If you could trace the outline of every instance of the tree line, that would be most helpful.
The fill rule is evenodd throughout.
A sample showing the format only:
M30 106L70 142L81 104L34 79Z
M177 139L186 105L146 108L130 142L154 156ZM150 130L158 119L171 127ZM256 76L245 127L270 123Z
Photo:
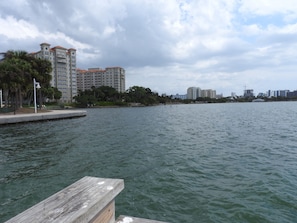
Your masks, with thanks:
M42 98L45 97L52 99L57 99L61 98L62 94L58 89L50 86L52 66L50 61L34 57L32 54L29 54L25 51L16 51L10 50L4 53L0 53L1 57L0 62L0 89L2 89L4 101L6 107L13 106L15 111L22 106L25 99L29 104L29 106L33 99L33 89L34 91L33 78L34 78L39 82L41 87L40 91L42 96L39 98L39 102L42 103Z
M79 91L77 96L73 97L79 107L99 106L110 105L125 106L136 103L140 105L146 106L159 104L161 103L165 104L166 103L173 102L174 100L167 96L160 96L157 92L152 92L150 88L147 88L139 86L135 86L131 87L123 93L118 92L117 90L111 87L107 86L103 86L99 87L93 87L89 90Z

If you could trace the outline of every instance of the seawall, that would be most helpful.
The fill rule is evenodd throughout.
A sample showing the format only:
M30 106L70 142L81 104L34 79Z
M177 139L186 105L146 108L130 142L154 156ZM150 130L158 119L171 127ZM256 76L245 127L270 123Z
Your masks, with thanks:
M65 119L82 117L86 116L87 112L82 110L51 110L51 111L39 113L22 114L8 115L0 115L0 125L14 124L21 123L33 122L44 121L54 120Z

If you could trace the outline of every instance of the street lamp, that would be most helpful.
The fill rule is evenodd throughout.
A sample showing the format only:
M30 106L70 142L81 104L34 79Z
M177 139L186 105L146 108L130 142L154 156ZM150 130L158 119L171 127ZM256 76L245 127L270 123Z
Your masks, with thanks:
M3 104L2 95L2 89L0 89L0 108L2 108L2 102Z
M34 92L34 109L35 113L37 113L37 109L36 96L36 89L40 89L41 88L39 82L36 82L35 78L33 78Z

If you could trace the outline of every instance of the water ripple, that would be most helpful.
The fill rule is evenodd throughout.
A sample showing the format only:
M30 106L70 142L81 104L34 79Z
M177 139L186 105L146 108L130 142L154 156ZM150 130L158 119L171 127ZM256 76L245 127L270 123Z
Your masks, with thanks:
M297 155L295 131L297 131L296 114L297 103L236 103L230 104L177 105L142 108L124 108L90 109L86 118L0 127L0 222L4 221L23 210L86 175L113 178L121 178L125 180L125 189L116 200L117 215L124 214L170 222L294 222L297 218L297 192L296 188L297 170L296 159Z

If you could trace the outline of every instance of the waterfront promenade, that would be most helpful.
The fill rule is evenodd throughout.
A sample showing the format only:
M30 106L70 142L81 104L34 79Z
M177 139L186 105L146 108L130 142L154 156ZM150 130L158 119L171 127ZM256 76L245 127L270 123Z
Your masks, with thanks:
M80 110L49 110L46 112L32 113L12 114L0 114L0 125L14 124L21 123L31 122L44 121L74 118L82 117L86 116L86 111Z

